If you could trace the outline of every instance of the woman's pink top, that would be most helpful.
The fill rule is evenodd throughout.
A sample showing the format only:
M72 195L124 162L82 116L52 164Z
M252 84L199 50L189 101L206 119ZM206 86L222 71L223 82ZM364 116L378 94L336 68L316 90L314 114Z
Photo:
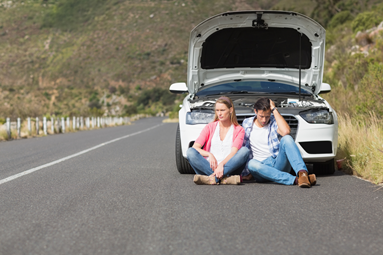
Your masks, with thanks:
M204 146L204 150L210 152L211 145L211 141L214 133L219 121L215 121L215 122L210 123L205 126L200 135L195 142ZM241 125L235 126L234 124L233 141L232 147L236 147L239 150L242 146L244 138L245 132Z

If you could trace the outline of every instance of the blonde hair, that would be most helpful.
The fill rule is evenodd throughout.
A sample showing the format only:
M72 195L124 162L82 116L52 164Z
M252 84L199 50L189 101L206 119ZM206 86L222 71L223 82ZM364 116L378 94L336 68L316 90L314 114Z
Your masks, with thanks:
M228 97L224 96L226 97L221 97L216 100L216 104L219 103L225 104L228 109L233 108L233 112L230 115L230 117L231 123L235 125L235 126L239 126L239 124L237 120L234 106L232 100ZM219 120L216 112L215 110L214 122Z

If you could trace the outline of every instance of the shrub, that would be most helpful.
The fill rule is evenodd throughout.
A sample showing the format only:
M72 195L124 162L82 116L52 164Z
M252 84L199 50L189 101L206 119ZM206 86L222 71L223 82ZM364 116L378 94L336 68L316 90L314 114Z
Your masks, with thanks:
M152 89L146 90L141 93L137 99L137 105L149 106L149 105L157 102L161 102L164 105L169 105L173 104L176 97L175 95L170 93L167 89L162 89L157 87Z
M120 95L129 94L129 87L127 87L119 86L118 89L118 93L119 91Z
M383 104L382 100L383 96L383 63L376 63L374 64L370 64L367 72L360 83L357 93L358 94L357 101L355 104L355 109L357 113L364 114L374 111L378 117L383 117Z
M101 104L99 103L98 92L96 91L94 91L91 95L89 99L89 103L88 106L90 109L97 108L95 109L99 109L101 108Z
M43 94L46 99L48 100L52 99L51 98L49 93L45 91Z
M102 109L95 108L91 108L91 110L89 112L90 116L99 117L103 116L104 112Z
M348 11L343 11L338 13L331 19L331 20L328 25L328 28L334 28L338 26L343 24L348 21L353 20L353 18L352 14Z
M44 17L42 27L51 27L72 31L77 29L80 27L79 24L94 20L94 17L104 12L104 7L107 1L101 0L59 0L53 7Z
M376 14L375 12L365 12L358 14L358 15L353 21L351 25L353 32L364 31L377 25L378 25L381 20L380 19Z
M91 109L96 108L96 109L100 109L101 108L101 104L97 101L92 101L88 103L88 107Z
M129 116L135 114L137 114L138 111L136 106L134 105L128 105L130 106L125 105L124 108L124 113Z
M114 94L117 90L115 86L109 86L109 92L110 94Z
M170 120L171 119L175 119L179 117L178 114L178 112L170 112L169 115Z

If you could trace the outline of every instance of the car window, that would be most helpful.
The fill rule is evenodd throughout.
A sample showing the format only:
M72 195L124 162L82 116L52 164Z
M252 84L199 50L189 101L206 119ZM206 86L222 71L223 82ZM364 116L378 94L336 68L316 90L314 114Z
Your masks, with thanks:
M203 96L215 94L236 93L254 93L277 94L299 94L299 87L287 84L275 82L263 81L241 81L235 82L225 83L204 88L200 89L196 94L198 96ZM301 92L302 95L311 95L312 93L304 87L302 85Z

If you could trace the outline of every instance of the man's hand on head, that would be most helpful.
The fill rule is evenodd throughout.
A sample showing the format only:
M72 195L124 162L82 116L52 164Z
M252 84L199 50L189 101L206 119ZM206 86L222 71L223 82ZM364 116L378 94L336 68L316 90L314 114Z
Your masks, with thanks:
M270 109L273 110L271 109L275 108L275 103L270 99L269 98L270 102Z

